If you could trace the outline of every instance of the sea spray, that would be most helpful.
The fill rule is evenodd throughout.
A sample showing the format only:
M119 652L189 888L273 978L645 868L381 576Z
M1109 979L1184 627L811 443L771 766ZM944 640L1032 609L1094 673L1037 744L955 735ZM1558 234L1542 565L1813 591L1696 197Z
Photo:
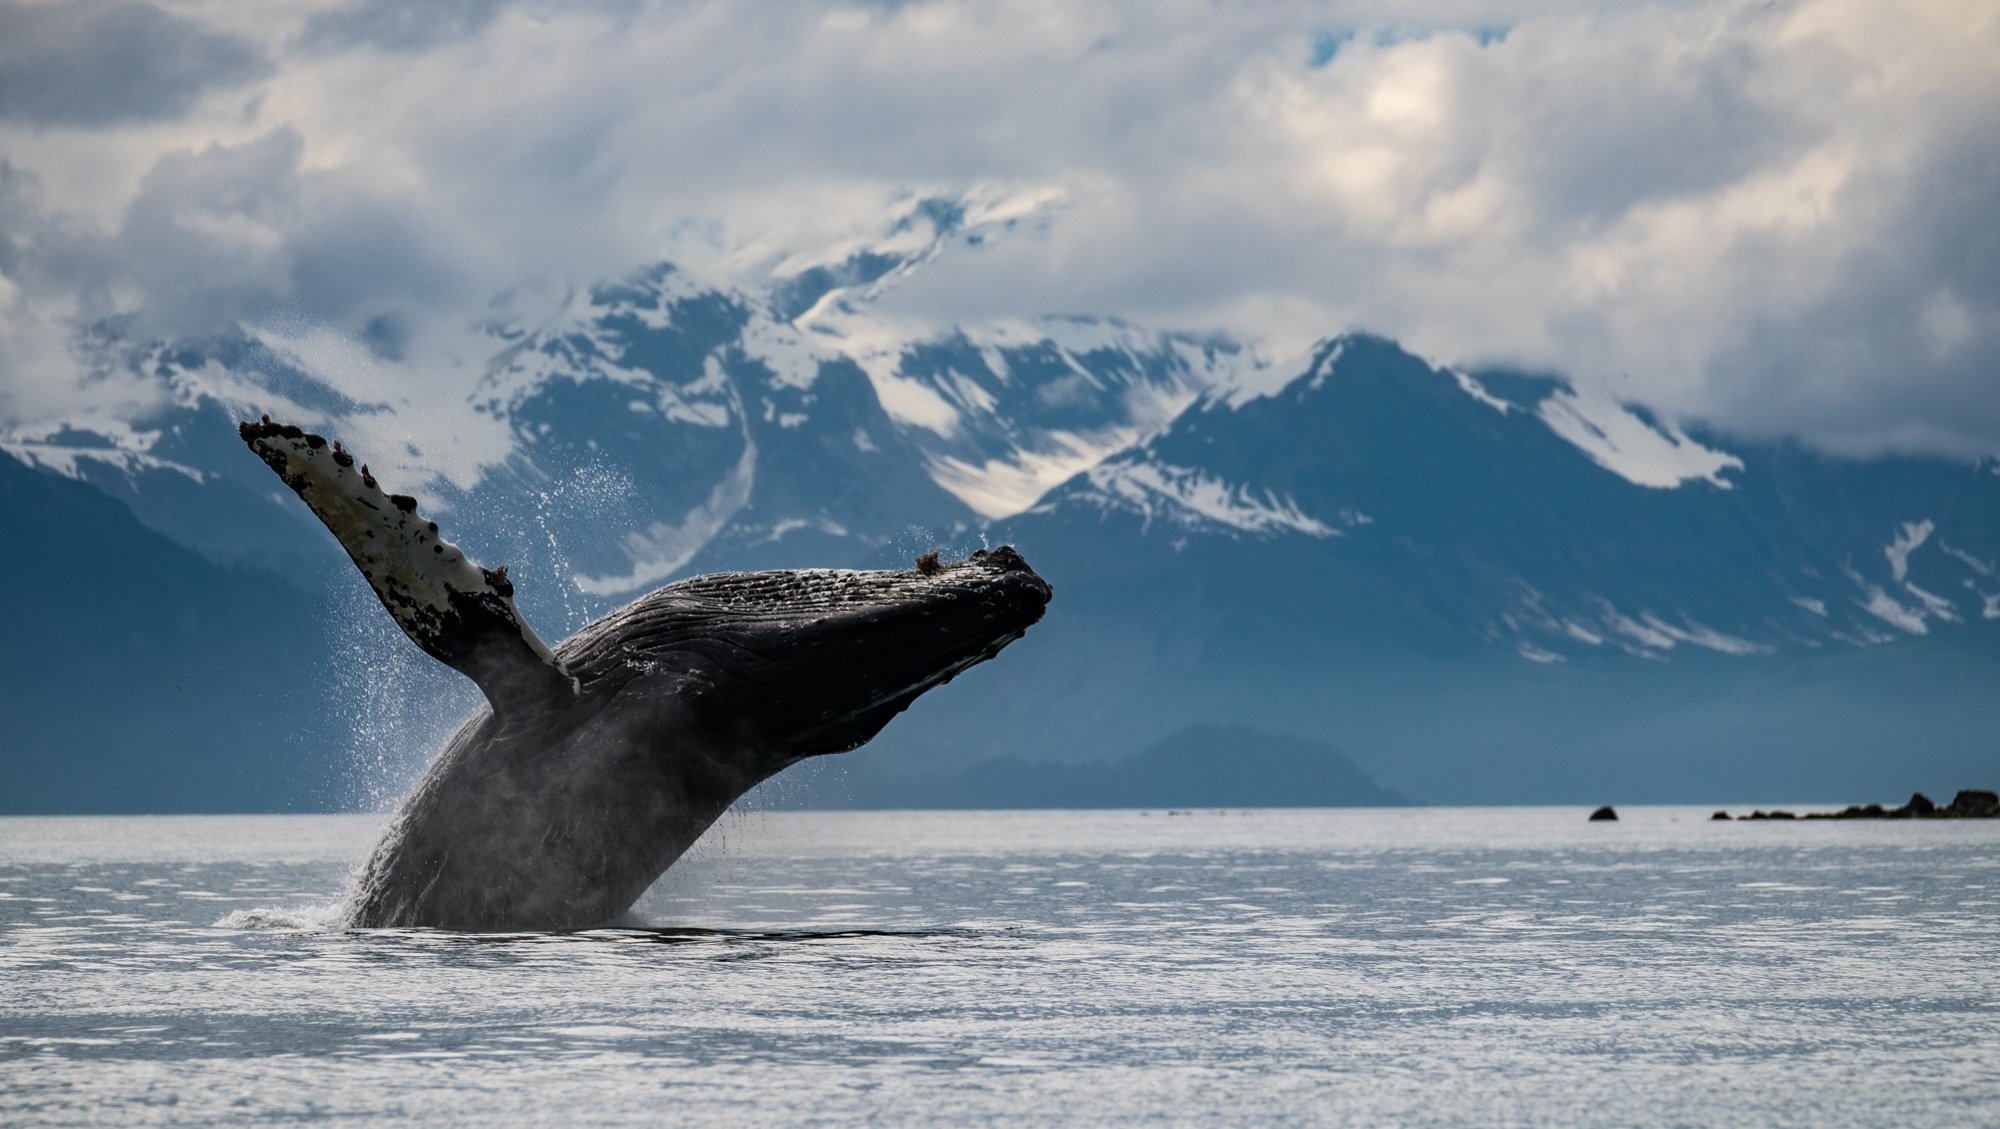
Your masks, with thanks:
M337 901L303 907L287 908L257 908L232 911L214 923L214 928L233 930L259 930L321 932L341 929L343 903Z
M333 580L328 605L336 610L333 630L342 700L348 702L352 773L340 805L373 812L393 809L455 730L474 712L483 700L471 683L417 652L356 577L344 575ZM549 480L534 495L537 503L525 521L519 513L483 513L472 507L448 509L455 529L464 525L463 539L485 557L510 564L531 614L552 626L551 640L565 638L603 610L574 586L571 557L557 534L555 517L601 516L633 492L630 479L595 466L584 466L562 479Z
M601 527L614 522L639 492L630 476L596 462L575 468L567 478L550 483L550 488L537 493L533 512L539 538L546 550L545 568L549 592L559 599L561 635L572 634L616 602L586 595L578 584L574 557L557 533L558 520L566 520L572 529L579 518L586 527Z
M341 806L363 811L387 811L395 806L448 738L482 701L471 682L429 659L416 649L367 592L355 594L344 593L328 603L335 609L336 676L340 684L340 699L350 704L348 717L352 771Z

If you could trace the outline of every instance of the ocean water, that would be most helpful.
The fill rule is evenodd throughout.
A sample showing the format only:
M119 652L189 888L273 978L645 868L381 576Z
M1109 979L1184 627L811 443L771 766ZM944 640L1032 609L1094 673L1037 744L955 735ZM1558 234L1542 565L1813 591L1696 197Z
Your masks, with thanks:
M616 928L562 936L337 931L322 924L379 823L371 816L0 819L0 1122L10 1126L323 1122L383 1124L1125 1124L1422 1126L2000 1125L2000 822L1710 824L1706 809L1630 808L1618 824L1587 824L1583 808L1209 812L759 813L730 816Z

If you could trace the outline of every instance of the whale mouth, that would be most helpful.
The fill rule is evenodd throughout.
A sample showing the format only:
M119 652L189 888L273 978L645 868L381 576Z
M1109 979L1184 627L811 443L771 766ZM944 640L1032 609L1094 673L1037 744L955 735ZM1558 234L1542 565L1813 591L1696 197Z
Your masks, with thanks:
M794 643L802 650L825 650L840 663L842 670L821 670L814 683L829 693L785 695L805 706L788 754L801 757L848 751L867 741L920 695L995 656L1042 618L1053 595L1051 586L1011 546L979 551L956 563L918 560L916 570L886 574L887 589L879 603L848 616L835 616L798 634Z

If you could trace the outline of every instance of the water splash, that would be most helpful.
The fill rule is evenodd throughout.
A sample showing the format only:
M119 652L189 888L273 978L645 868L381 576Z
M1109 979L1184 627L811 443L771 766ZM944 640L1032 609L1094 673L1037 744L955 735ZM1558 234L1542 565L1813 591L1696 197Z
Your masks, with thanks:
M330 902L323 905L287 909L273 908L257 908L232 911L214 923L213 928L231 930L262 930L316 932L336 931L340 929L342 902Z
M346 805L365 811L383 811L393 806L407 791L449 737L479 704L480 698L472 684L419 651L385 613L357 576L339 578L329 601L340 699L351 704L349 717L351 774Z
M637 489L630 475L595 462L575 468L567 478L552 481L547 489L536 492L533 516L536 534L546 555L541 561L539 581L547 584L547 591L559 602L562 618L560 635L567 637L607 610L604 599L593 599L577 585L577 563L558 531L584 529L608 531L626 511Z

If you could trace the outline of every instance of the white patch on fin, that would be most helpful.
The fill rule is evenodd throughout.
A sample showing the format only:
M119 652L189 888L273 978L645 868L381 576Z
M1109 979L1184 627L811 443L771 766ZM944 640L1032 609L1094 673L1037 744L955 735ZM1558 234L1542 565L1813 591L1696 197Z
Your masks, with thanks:
M490 572L471 562L459 548L439 536L436 525L417 514L415 498L385 493L363 464L322 437L265 419L260 423L244 423L239 430L246 443L289 485L337 538L403 631L430 655L472 677L499 709L497 690L510 692L523 674L545 683L549 672L574 689L570 676L516 609L504 567Z

